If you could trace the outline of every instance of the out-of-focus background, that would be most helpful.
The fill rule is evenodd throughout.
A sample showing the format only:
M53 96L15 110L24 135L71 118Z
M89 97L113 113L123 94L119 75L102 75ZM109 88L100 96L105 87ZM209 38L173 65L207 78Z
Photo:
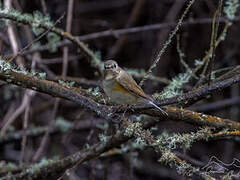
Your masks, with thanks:
M129 71L139 83L143 77L143 73L150 67L186 8L188 3L184 0L34 0L4 0L1 8L10 7L22 13L34 14L38 12L45 16L49 16L56 26L78 37L102 60L115 59L121 67ZM57 100L51 96L42 93L31 91L9 84L2 83L0 87L0 129L5 131L0 138L0 168L9 165L16 167L17 171L26 165L38 162L50 158L60 158L74 153L87 146L99 141L99 135L106 133L109 122L82 108L78 104L61 99ZM177 34L170 43L153 72L155 79L149 79L144 82L143 89L149 94L160 92L167 86L170 81L180 73L186 72L186 64L190 69L195 67L196 62L200 62L210 48L213 16L217 9L219 1L199 0L193 4ZM29 70L34 69L39 73L46 73L47 78L61 83L61 79L66 79L70 82L76 81L74 85L93 91L97 86L102 93L100 80L102 79L98 70L92 63L91 59L82 52L77 45L53 34L48 34L23 52L11 62L16 67ZM157 162L159 156L150 148L141 150L133 148L131 143L126 143L117 149L129 149L124 151L89 161L77 167L75 171L70 173L69 179L150 179L186 179L177 174L176 170ZM232 163L234 158L240 158L239 151L239 138L205 141L200 141L193 144L190 150L176 149L174 152L181 157L188 160L198 167L204 167L212 157L218 158L221 162ZM236 84L213 96L194 104L191 108L196 111L214 115L224 118L239 121L240 113L239 84ZM11 21L6 22L2 17L0 23L0 53L2 57L11 58L24 47L34 41L38 37L31 26L17 24ZM214 66L214 70L239 65L240 51L240 39L239 35L240 25L239 13L237 14L223 41L216 48ZM157 135L164 132L171 133L184 133L195 131L199 127L182 122L168 120L159 124L153 132ZM223 12L220 18L219 29L219 35L225 26L226 17ZM51 122L58 124L46 135L47 128ZM193 89L193 83L189 82L184 88L184 92ZM23 132L25 128L33 131L26 137ZM64 53L68 60L68 66L63 66ZM8 171L4 170L0 173L4 174ZM21 140L24 135L26 141ZM60 77L64 74L65 78ZM223 5L227 2L224 0Z

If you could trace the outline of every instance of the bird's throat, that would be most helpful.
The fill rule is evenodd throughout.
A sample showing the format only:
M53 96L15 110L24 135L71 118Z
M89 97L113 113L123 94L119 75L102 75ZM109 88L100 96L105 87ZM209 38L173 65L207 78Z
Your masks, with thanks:
M105 74L104 79L107 80L111 80L116 78L117 74L111 71L107 71Z

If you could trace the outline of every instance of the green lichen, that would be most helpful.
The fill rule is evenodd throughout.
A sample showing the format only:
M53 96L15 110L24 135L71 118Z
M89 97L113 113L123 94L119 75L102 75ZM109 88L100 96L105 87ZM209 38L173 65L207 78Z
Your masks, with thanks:
M46 79L46 74L47 73L43 72L38 74L40 79Z
M136 69L124 68L124 70L125 70L130 74L133 76L137 77L141 77L145 76L146 72L144 69Z
M64 86L66 86L73 87L75 83L76 82L72 81L67 82L69 81L58 80L58 83Z
M104 68L103 62L101 60L101 52L99 51L97 51L93 53L93 57L94 57L91 61L91 66L95 67L99 67L102 72ZM88 47L86 43L85 45Z
M32 74L27 71L28 70L23 69L21 70L17 67L15 67L8 62L2 59L4 58L0 57L0 72L6 73L7 74L11 71L18 73L20 73L26 75L28 75Z
M52 52L56 52L57 50L57 43L60 42L61 39L60 36L52 32L51 32L47 34L48 44L47 44L49 48L49 51Z
M6 72L12 69L12 65L11 67L10 63L7 62L3 60L3 59L0 55L0 72Z
M147 115L141 114L142 115L135 116L135 120L138 122L142 121L144 118L149 117Z
M205 63L201 60L197 59L195 59L194 64L196 66L203 65Z
M109 124L107 123L100 123L102 124L99 123L95 125L97 126L96 127L100 129L105 131L106 130L109 128Z
M99 134L99 137L100 141L104 143L105 145L108 139L106 135L104 134Z
M0 163L0 171L1 173L1 169L6 169L4 170L8 169L9 169L9 170L18 168L19 167L15 164L10 162L7 163L3 162L5 163L1 162Z
M48 159L44 158L38 163L31 165L29 168L25 169L26 174L27 173L29 177L33 176L34 178L34 175L40 172L41 168L49 166L59 160L59 157L55 157L52 159Z
M183 93L182 90L183 85L188 82L191 76L192 76L192 71L188 69L186 73L181 73L177 75L177 76L173 78L170 84L166 87L164 89L159 95L159 93L155 93L153 96L154 99L159 100L157 99L169 98L180 95Z
M85 149L89 149L90 147L90 146L87 142L84 146Z
M199 168L196 168L194 167L190 164L184 161L182 163L176 166L176 171L177 169L178 174L190 177L191 176L194 174L192 173L199 172Z
M103 96L98 87L94 88L89 88L88 91L90 93L97 98L98 102L105 104L107 103ZM109 118L111 115L113 114L109 114Z
M125 129L124 134L124 135L129 137L133 136L134 131L135 133L138 131L135 131L142 128L142 124L138 122L134 123L132 123ZM138 136L137 134L136 136Z
M240 4L239 5L239 0L228 0L225 2L224 13L226 14L227 18L231 19L229 20L234 20L235 16L236 18L236 13L238 8Z
M44 32L44 28L43 27L49 28L49 29L53 27L54 25L54 24L51 20L49 15L44 16L41 12L37 11L36 11L32 14L24 13L24 14L12 8L11 9L7 9L2 7L0 7L0 14L1 14L7 17L14 19L19 22L27 22L31 24L33 32L38 36ZM51 32L47 34L48 44L50 52L55 52L57 49L57 42L59 42L61 38L56 34L52 32Z
M11 9L7 9L2 7L0 7L0 13L3 15L17 19L17 20L25 22L26 21L31 23L33 27L40 27L42 25L49 27L51 27L53 26L53 22L52 21L51 23L50 16L43 16L41 12L37 11L36 11L32 14L34 15L25 13L24 14L12 8Z
M140 138L142 137L137 137L133 143L132 144L132 145L134 148L143 150L147 145L147 144L144 139Z
M158 145L163 146L170 150L173 150L180 147L181 148L189 149L193 143L194 142L197 140L202 140L200 139L207 140L212 135L211 130L212 129L205 127L207 128L203 128L196 132L189 133L183 134L175 133L177 134L169 134L165 131L160 135L157 138L156 142L158 142L154 145Z
M62 117L57 117L56 120L55 126L61 129L62 132L66 132L73 127L72 123L71 123L67 121Z

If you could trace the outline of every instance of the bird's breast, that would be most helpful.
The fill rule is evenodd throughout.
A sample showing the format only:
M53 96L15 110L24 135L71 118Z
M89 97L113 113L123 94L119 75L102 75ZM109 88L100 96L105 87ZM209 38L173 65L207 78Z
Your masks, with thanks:
M131 93L117 82L113 79L114 80L104 80L103 83L103 88L105 92L112 102L118 104L135 104L137 103L139 98Z

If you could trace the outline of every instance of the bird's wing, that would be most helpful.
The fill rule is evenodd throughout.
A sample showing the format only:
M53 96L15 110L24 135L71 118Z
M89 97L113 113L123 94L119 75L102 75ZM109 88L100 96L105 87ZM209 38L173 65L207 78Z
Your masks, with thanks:
M121 86L128 91L133 94L139 97L141 97L145 98L149 100L151 100L151 99L148 95L147 96L144 92L141 87L137 85L136 81L132 78L133 77L126 72L124 72L120 74L116 79L116 80L120 85Z

